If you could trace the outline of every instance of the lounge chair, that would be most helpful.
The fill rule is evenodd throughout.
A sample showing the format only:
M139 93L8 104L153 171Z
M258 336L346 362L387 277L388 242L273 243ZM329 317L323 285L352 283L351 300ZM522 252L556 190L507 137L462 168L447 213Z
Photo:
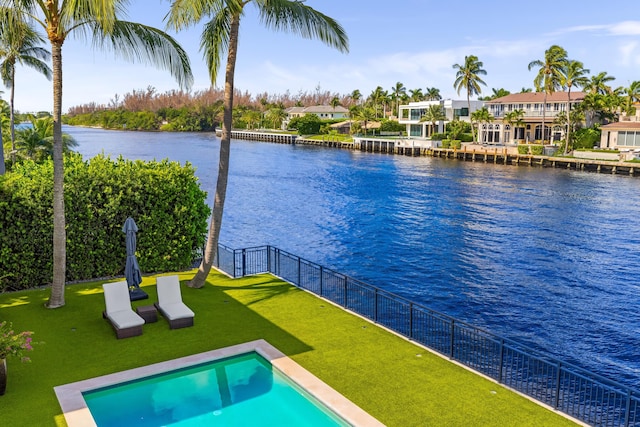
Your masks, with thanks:
M103 313L103 318L107 319L111 324L115 332L118 339L131 337L143 334L142 327L145 323L144 319L134 312L131 307L127 282L122 280L121 282L107 283L103 284L103 287L105 299L106 309Z
M182 301L179 279L177 275L172 276L162 276L157 278L157 286L158 302L154 304L158 310L168 321L171 329L175 329L193 326L194 322L194 312L185 305Z

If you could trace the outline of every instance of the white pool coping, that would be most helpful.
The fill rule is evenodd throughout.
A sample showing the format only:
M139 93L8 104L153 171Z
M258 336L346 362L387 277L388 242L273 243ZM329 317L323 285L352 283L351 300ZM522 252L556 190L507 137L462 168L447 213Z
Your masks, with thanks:
M178 369L254 351L258 353L297 384L353 426L374 427L384 425L339 393L274 347L265 340L257 340L241 344L184 357L81 381L55 387L54 390L63 412L68 427L97 427L84 399L81 393Z

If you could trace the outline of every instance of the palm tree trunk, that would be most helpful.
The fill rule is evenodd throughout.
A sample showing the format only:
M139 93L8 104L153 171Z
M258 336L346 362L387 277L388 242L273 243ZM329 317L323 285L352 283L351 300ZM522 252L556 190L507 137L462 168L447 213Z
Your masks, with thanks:
M546 113L547 93L545 89L543 101L542 120L541 137L542 143L544 146L546 132L545 131L545 119Z
M468 108L469 120L471 124L472 136L473 141L476 142L476 136L473 124L471 120L471 114L470 97L469 93L467 90L467 94Z
M568 146L571 133L571 125L570 110L571 106L570 99L570 94L571 86L568 86L567 110L567 131L565 136L565 140L564 155L567 155L568 151Z
M15 125L14 104L15 82L15 64L12 65L11 72L11 78L10 101L10 127L11 149L11 161L13 165L15 162Z
M203 287L217 253L218 244L222 221L228 179L230 152L230 144L232 125L232 117L235 67L237 53L238 35L240 16L234 14L231 23L227 62L226 66L223 123L221 140L220 144L219 165L214 203L209 230L209 234L202 261L194 278L189 282L188 287L199 288Z
M62 81L62 43L52 41L53 88L54 101L53 112L53 132L54 136L53 151L54 175L53 198L53 280L50 297L46 305L49 308L57 308L65 305L64 291L66 272L66 240L64 194L64 178L63 145L61 125Z

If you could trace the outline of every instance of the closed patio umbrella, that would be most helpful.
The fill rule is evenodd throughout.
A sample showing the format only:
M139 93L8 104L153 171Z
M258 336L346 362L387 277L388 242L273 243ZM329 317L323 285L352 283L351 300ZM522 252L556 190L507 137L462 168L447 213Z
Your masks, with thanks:
M128 217L125 222L122 230L125 234L126 238L126 255L125 276L130 292L130 301L139 300L148 298L147 294L138 287L142 281L141 273L135 254L137 242L136 234L138 230L137 226L133 218Z

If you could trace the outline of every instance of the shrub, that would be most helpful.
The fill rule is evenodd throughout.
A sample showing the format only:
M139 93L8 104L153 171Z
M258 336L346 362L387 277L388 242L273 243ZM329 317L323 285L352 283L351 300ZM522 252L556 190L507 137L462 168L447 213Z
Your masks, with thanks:
M601 137L601 132L599 129L589 128L581 128L576 131L573 135L572 140L574 149L590 149L595 146L599 145Z
M470 133L462 133L461 135L460 133L459 139L463 142L473 142L474 140L473 135Z
M445 139L446 138L446 134L442 133L435 133L431 135L431 139L435 141L440 141Z
M524 155L529 154L529 146L524 144L520 144L517 146L518 152L519 154Z
M542 145L531 145L530 148L531 154L536 155L542 155L544 151L544 146Z
M166 160L149 162L125 160L121 157L115 160L101 155L85 162L79 154L65 157L65 209L67 229L67 282L123 274L126 256L125 239L122 227L126 218L132 216L139 227L137 253L139 265L143 272L178 270L188 268L197 252L203 245L209 211L205 203L206 193L201 191L193 167ZM49 161L39 164L29 161L16 166L13 172L0 177L0 227L3 231L3 244L0 248L0 290L29 288L50 283L52 279L52 242L53 226L52 209L53 163Z
M460 149L461 147L461 141L459 140L451 140L451 148L456 149Z
M447 139L443 139L442 142L442 148L449 149L451 145L451 141Z

